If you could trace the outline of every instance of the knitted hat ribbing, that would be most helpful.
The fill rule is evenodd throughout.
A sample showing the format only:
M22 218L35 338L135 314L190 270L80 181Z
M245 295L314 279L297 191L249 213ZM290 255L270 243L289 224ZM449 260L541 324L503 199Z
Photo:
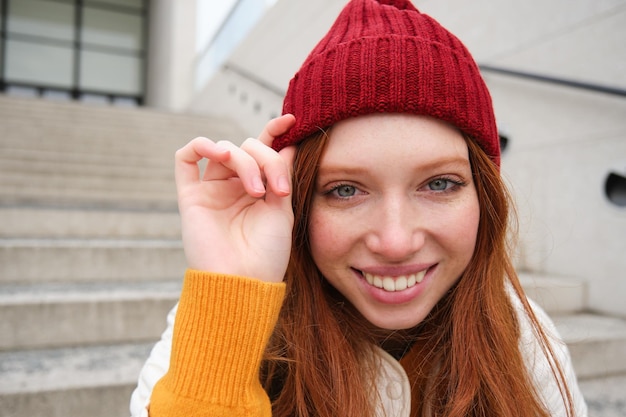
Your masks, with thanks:
M409 0L352 0L344 8L329 31L311 52L290 83L283 104L283 113L295 114L296 125L284 135L275 139L273 147L278 150L298 142L322 128L327 128L339 121L360 115L379 112L420 114L427 115L449 122L474 139L498 166L500 161L499 139L490 95L475 62L464 45L454 36L433 19L417 10Z

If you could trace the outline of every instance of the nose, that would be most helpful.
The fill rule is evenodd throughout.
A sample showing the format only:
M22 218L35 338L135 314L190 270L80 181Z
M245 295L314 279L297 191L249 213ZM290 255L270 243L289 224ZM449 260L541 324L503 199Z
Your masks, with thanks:
M370 225L370 230L366 238L366 244L369 250L381 257L385 262L399 262L410 259L414 254L422 248L426 240L425 229L422 224L422 220L416 202L405 196L396 195L384 198L375 210Z

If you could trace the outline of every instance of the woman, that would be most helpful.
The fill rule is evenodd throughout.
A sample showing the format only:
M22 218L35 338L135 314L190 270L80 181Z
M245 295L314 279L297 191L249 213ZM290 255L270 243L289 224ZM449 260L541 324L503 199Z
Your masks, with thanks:
M499 174L499 141L489 93L472 58L461 43L435 21L416 10L409 1L354 0L348 3L326 36L316 46L289 85L282 117L270 121L260 136L240 146L197 137L176 154L176 178L188 269L175 321L171 358L167 331L145 366L130 408L154 416L553 416L586 416L586 411L567 352L544 313L525 298L506 250L508 197ZM201 177L197 163L206 157L209 164Z

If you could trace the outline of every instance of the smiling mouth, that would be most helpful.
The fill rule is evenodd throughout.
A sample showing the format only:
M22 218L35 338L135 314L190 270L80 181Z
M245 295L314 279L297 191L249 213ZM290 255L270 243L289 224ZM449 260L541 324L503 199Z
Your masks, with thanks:
M414 286L422 281L428 269L426 269L417 273L413 274L404 275L396 277L376 275L364 272L362 273L368 283L373 286L384 290L388 292L394 292L403 291Z

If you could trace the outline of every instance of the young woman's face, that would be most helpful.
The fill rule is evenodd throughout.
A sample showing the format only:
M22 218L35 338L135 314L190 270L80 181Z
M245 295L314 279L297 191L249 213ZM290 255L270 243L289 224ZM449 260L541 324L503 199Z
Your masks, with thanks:
M325 278L353 304L368 321L383 329L407 329L419 324L459 278L470 261L474 250L479 220L479 206L468 157L468 149L462 134L446 123L424 116L400 114L374 114L341 121L332 128L328 145L322 156L310 213L309 234L313 259Z

